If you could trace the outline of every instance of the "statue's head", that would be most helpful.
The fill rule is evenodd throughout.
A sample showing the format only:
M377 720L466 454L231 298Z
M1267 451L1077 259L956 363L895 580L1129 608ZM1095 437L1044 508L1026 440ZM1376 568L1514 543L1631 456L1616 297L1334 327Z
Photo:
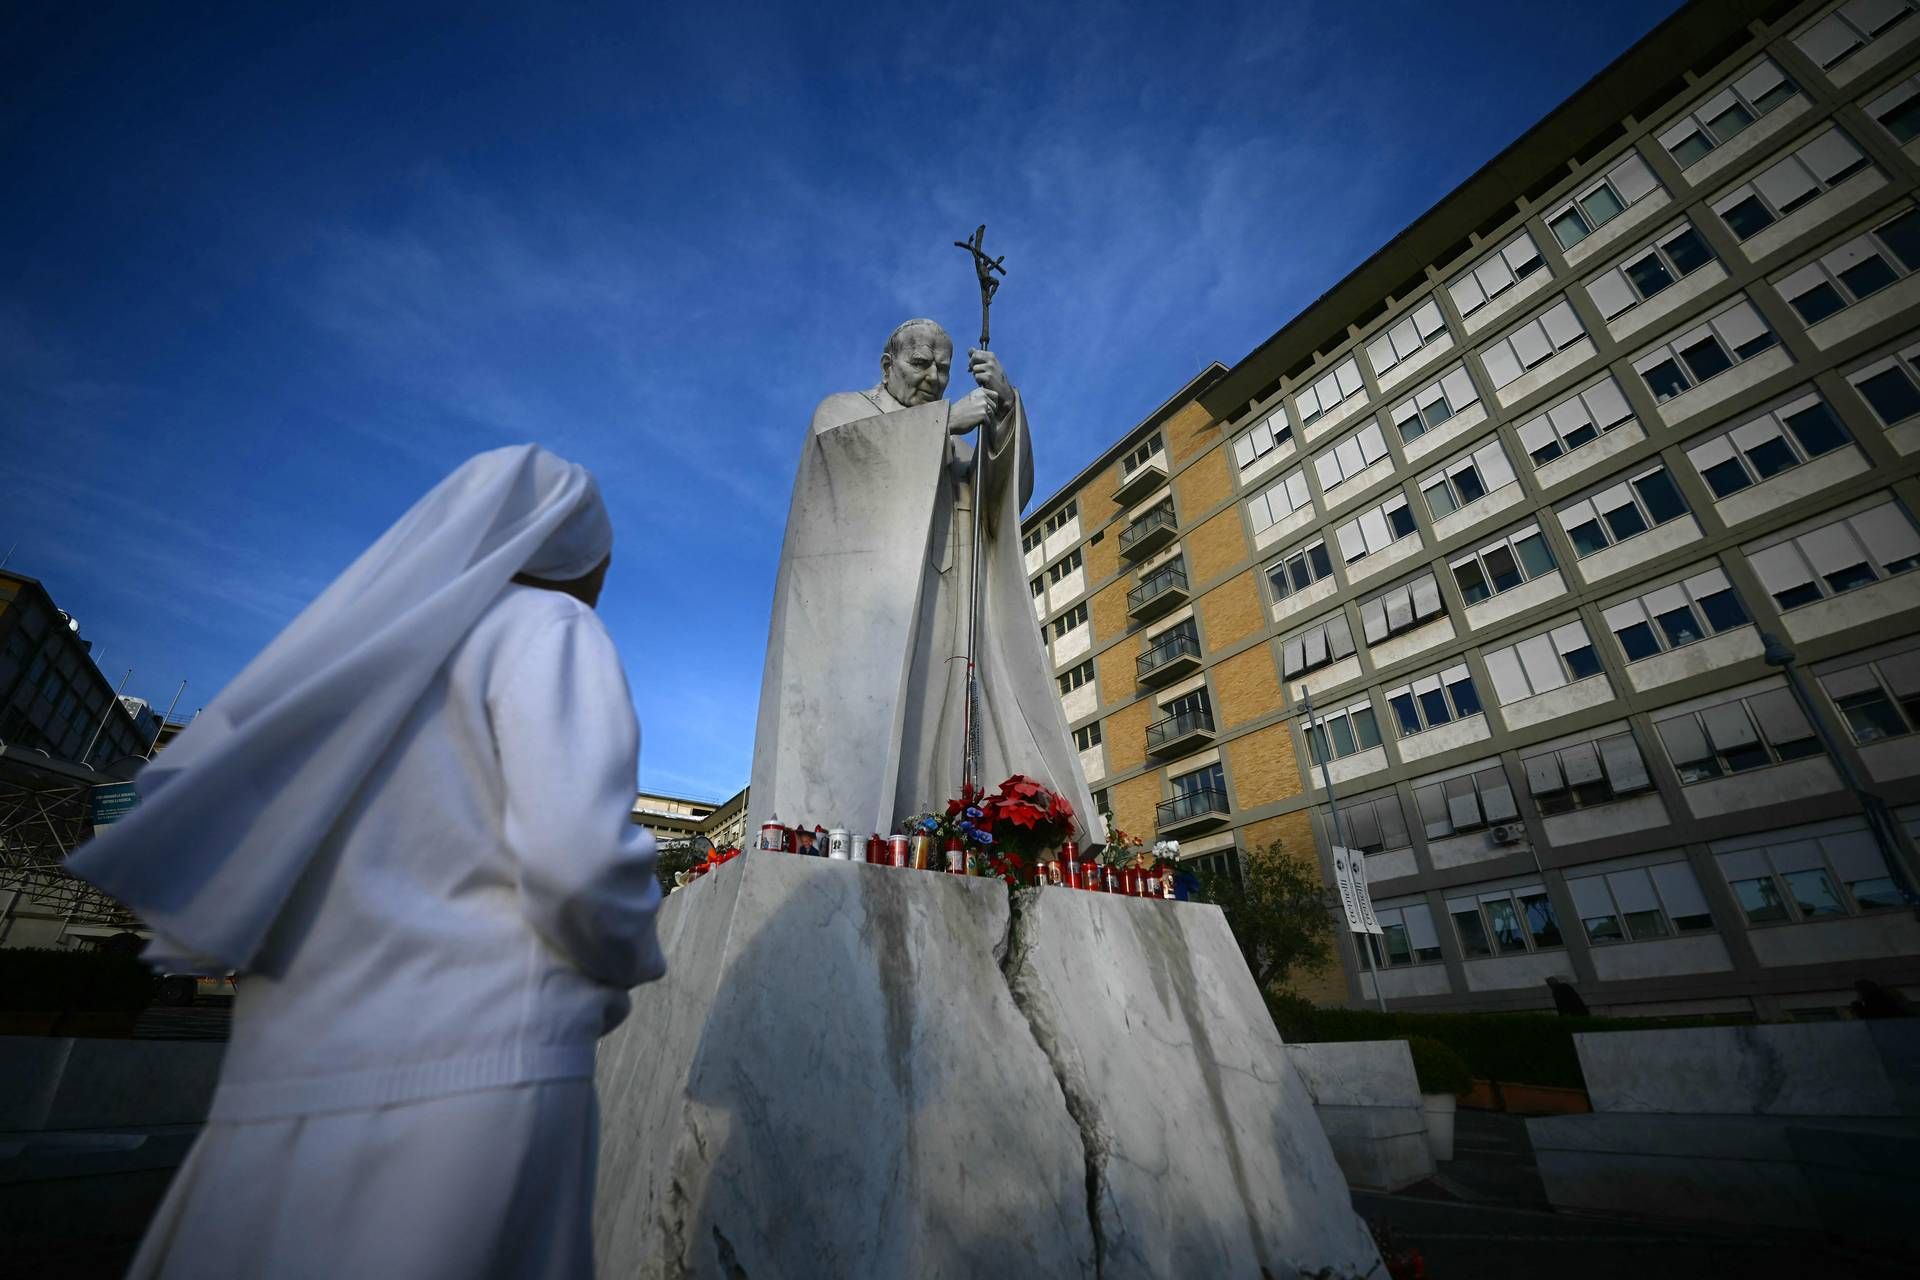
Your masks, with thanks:
M919 318L909 320L897 327L889 337L881 357L883 387L901 404L911 407L930 403L943 395L948 383L953 354L953 342L943 328L932 319Z

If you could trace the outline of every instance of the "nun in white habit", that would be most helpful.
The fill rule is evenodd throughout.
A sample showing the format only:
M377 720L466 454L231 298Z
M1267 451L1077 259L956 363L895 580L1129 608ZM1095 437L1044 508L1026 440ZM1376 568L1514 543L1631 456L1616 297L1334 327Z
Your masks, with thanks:
M259 655L140 778L141 807L73 858L72 868L140 913L158 933L150 959L210 963L241 970L232 1034L210 1116L148 1232L130 1274L136 1277L587 1277L592 1269L590 1229L598 1121L592 1078L595 1041L627 1016L629 987L661 976L653 840L630 821L639 737L621 664L593 607L612 547L609 520L590 473L532 445L480 454L431 491Z

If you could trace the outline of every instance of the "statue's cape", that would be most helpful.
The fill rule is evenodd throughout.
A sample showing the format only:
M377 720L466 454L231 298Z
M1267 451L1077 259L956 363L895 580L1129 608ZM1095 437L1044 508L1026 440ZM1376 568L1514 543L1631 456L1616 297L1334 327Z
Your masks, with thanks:
M971 447L950 440L946 402L904 409L882 392L832 395L817 408L796 475L769 627L750 790L750 841L763 821L847 826L857 836L894 831L909 813L937 807L960 792L963 662L948 662L955 633L964 638L967 584L964 573L938 570L968 560L969 525L964 508L956 513L947 469L971 459ZM979 654L982 680L982 779L989 789L1013 773L1025 773L1065 796L1076 810L1083 840L1091 827L1092 803L1039 636L1019 544L1019 512L1032 491L1031 445L1023 408L1017 400L989 462Z

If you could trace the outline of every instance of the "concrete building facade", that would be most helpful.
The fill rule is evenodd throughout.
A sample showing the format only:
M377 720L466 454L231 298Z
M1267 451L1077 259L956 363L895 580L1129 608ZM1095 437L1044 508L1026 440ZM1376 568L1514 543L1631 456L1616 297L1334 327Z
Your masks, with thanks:
M1344 843L1363 850L1384 938L1378 980L1395 1006L1436 1010L1550 1007L1549 978L1570 981L1596 1011L1826 1017L1845 1009L1857 978L1920 989L1920 921L1900 890L1920 822L1920 268L1920 2L1745 4L1699 0L1678 12L1234 367L1211 366L1041 505L1023 525L1036 612L1090 781L1122 828L1182 840L1184 856L1225 865L1273 843L1328 870L1335 834L1320 761L1337 794ZM1343 934L1341 973L1314 998L1371 1001L1374 978Z

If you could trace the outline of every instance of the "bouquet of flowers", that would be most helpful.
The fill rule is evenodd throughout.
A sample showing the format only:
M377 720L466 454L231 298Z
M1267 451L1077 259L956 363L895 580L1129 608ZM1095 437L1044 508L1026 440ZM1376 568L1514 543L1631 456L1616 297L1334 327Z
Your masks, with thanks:
M741 852L738 847L723 849L711 849L704 861L696 864L687 870L676 874L676 882L675 889L683 888L688 884L738 856Z
M1138 855L1144 847L1144 841L1117 827L1110 814L1105 816L1107 829L1106 843L1101 852L1101 860L1105 865L1121 869L1134 865Z

